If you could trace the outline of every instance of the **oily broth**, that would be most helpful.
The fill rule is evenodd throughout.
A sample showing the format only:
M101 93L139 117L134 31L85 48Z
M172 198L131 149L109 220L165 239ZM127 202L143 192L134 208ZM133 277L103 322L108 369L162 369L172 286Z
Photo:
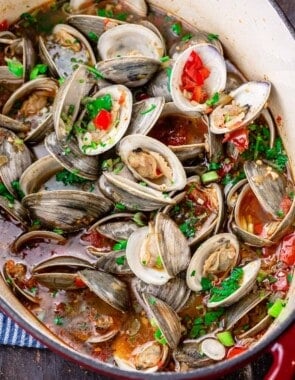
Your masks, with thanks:
M64 291L51 291L43 286L34 283L41 304L34 305L25 300L21 299L25 306L52 331L70 346L79 351L84 352L100 360L112 362L112 356L115 352L119 357L127 358L137 346L154 339L155 327L151 325L146 314L138 304L131 289L130 277L121 277L127 284L131 298L130 310L125 313L119 312L94 295L90 290L82 288L78 290ZM68 234L66 244L58 244L48 241L33 241L28 244L19 252L14 252L12 248L14 240L24 232L23 228L1 211L0 221L1 241L0 245L1 253L0 261L2 269L8 259L13 260L17 263L24 263L27 269L26 281L30 281L32 270L35 265L51 257L63 255L72 255L85 258L94 264L97 258L86 251L85 245L90 244L103 251L111 251L114 242L102 236L96 232L83 231L78 234ZM37 35L49 34L55 24L65 22L67 15L62 8L50 4L33 13L36 17L36 23L28 24L23 20L12 28L18 36L27 35L37 47ZM282 271L286 276L292 274L291 268L278 260L279 256L276 247L272 250L252 249L242 244L241 263L245 263L256 258L262 258L262 269L270 276L274 277ZM184 338L194 338L191 332L196 318L203 318L208 310L204 302L210 295L202 295L194 293L179 313L184 329L183 334ZM179 145L181 138L191 142L199 139L198 134L193 130L205 129L205 125L200 122L196 123L191 119L183 120L182 116L177 115L174 120L178 118L178 132L180 137L173 135L172 127L169 132L174 144L165 135L162 141L168 145ZM90 344L86 342L93 332L99 332L95 324L98 316L108 316L112 318L112 328L121 331L110 342ZM151 11L147 19L158 27L165 39L168 48L180 38L171 31L171 26L178 21L171 16L167 16ZM95 2L84 12L95 15L98 9L106 9L116 15L127 12L126 21L135 21L138 17L132 14L117 1L111 2L107 1ZM253 194L249 194L247 205L243 211L245 218L251 211L256 226L268 220L268 215L259 208ZM257 285L257 290L268 290L279 293L282 298L286 297L287 286L282 290L276 289L275 282L267 281ZM250 325L261 318L259 308L243 320L237 329L242 329L246 324ZM204 333L210 333L219 326L222 317L217 319L209 326L203 323L201 327ZM184 207L179 216L179 224L185 221L185 213L189 211ZM7 94L0 90L0 106L5 102ZM150 133L151 136L159 138L161 131L155 127L155 131ZM174 363L171 358L165 369L174 370ZM145 95L146 88L138 89L139 96ZM167 125L171 124L172 118L167 117ZM203 159L202 165L208 165L207 161ZM237 340L237 345L243 344ZM187 34L183 29L182 34Z

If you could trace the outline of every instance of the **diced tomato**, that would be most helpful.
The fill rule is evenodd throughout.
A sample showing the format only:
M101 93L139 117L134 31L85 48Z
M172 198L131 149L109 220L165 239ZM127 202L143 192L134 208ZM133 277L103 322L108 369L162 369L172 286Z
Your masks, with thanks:
M76 287L79 288L84 288L86 285L85 284L80 277L76 277L74 281Z
M289 288L289 286L287 274L285 271L280 270L274 277L275 278L278 280L271 285L271 290L274 291L287 291Z
M189 67L191 68L185 67L183 75L183 77L185 73L197 86L200 86L204 84L204 80L203 76L200 71L201 70L193 66Z
M230 133L226 133L224 138L222 142L232 142L241 154L242 153L247 149L248 149L249 143L249 130L245 128L239 128Z
M258 224L254 224L254 234L259 235L261 235L263 231L264 225L261 223L256 223Z
M122 92L118 102L121 106L122 105L125 103L126 96L125 92Z
M292 202L292 201L288 196L284 196L280 204L280 210L282 210L285 216L287 214L291 206Z
M81 238L82 241L89 242L89 244L106 252L111 251L112 248L114 244L114 242L106 237L102 235L98 232L94 230L91 231L91 232L84 235Z
M279 252L279 259L282 261L286 264L290 266L295 264L295 233L292 233L292 234L285 236L282 240Z
M4 31L8 30L9 26L8 21L5 19L1 21L0 24L0 31Z
M208 68L204 67L202 67L199 71L202 76L204 80L208 78L210 74L210 70Z
M182 77L182 84L181 89L182 91L184 90L188 90L186 91L192 92L194 89L196 85L195 82L192 81L188 76L184 75Z
M223 177L231 171L234 166L234 162L226 162L228 163L223 162L222 165L222 166L218 171L218 175L221 177Z
M190 100L193 100L199 103L203 103L205 102L207 98L207 94L206 93L201 86L196 86L193 91L192 99Z
M106 110L102 109L93 120L93 122L96 128L102 130L106 130L110 127L112 119L112 116L110 112Z
M192 51L186 63L186 66L192 66L192 65L197 68L199 68L199 69L203 67L203 63L201 57L194 51Z
M229 359L234 357L238 355L243 353L243 352L247 351L247 348L243 347L236 346L232 347L228 350L226 358Z

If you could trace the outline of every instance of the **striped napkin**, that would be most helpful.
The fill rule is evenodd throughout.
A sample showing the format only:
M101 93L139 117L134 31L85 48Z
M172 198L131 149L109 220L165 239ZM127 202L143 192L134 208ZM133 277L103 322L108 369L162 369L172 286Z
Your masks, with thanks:
M14 322L8 317L0 312L0 344L5 345L10 345L23 347L42 348L47 348L36 340L22 329Z

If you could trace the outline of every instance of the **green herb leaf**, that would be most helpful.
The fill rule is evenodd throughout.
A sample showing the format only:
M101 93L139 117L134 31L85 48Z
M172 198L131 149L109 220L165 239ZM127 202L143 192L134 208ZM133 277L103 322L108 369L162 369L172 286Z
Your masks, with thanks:
M211 290L211 297L209 301L212 302L217 302L222 300L226 298L236 291L240 286L240 283L244 272L242 268L237 267L232 270L232 271L229 277L222 281L219 287L212 287Z
M211 289L213 285L212 286L212 282L209 278L203 277L201 279L201 283L202 289L203 291L207 291Z
M156 107L156 106L157 105L153 104L146 110L139 113L142 115L144 115L153 111Z
M64 231L60 228L54 228L52 231L57 234L62 235L63 235Z
M188 238L196 236L195 235L196 229L195 225L196 221L196 219L197 218L193 217L187 220L179 226L180 231L184 234L184 236Z
M13 195L9 192L3 183L0 183L0 196L1 196L11 203L12 204L14 204L15 199Z
M127 240L120 240L120 241L114 244L113 249L115 251L125 250L127 246Z
M188 41L194 36L190 33L185 34L182 38L182 41L186 42L187 41Z
M11 186L15 191L20 199L22 199L25 195L20 186L20 184L18 180L15 180L11 182Z
M113 106L112 102L112 98L110 94L106 94L106 95L100 97L93 100L89 100L86 104L86 108L88 112L91 119L95 118L98 113L102 110L105 109L103 110L111 111Z
M36 17L35 17L29 13L23 13L20 15L20 19L26 22L28 24L26 25L31 25L31 26L37 23L37 21Z
M210 32L207 36L208 40L211 42L215 41L213 40L217 40L219 39L219 35L211 33Z
M167 62L171 59L170 58L169 56L162 56L164 57L160 58L160 60L162 63Z
M64 321L63 322L63 317L59 316L55 316L57 317L54 317L54 321L55 325L60 326L62 326Z
M224 314L225 310L222 308L220 308L220 309L212 311L208 311L205 315L204 318L204 322L206 326L210 326L211 324L215 322Z
M90 31L88 34L88 38L92 41L94 42L98 42L99 37L98 36L96 33Z
M126 210L126 206L124 204L120 203L116 203L115 206L115 208L121 211L122 211Z
M23 77L24 71L23 64L15 58L11 59L6 58L5 60L6 60L8 66L8 70L14 75L17 77Z
M137 225L141 227L146 226L146 218L144 214L140 212L136 212L138 213L135 213L132 219Z
M193 277L195 276L196 272L194 269L193 271L192 271L190 276Z
M37 64L31 71L30 76L30 80L32 80L36 79L39 75L46 74L46 73L48 69L48 65L44 64Z
M65 186L70 185L74 185L81 184L89 182L90 181L77 175L74 171L72 172L69 171L65 169L64 169L62 170L56 174L56 181L59 182L63 182L63 183Z
M155 331L154 336L155 340L159 342L160 344L165 345L167 344L167 341L162 332L159 328Z
M178 22L171 25L171 30L175 35L180 36L182 33L182 26L180 22Z
M114 14L112 10L102 9L98 9L97 11L97 15L101 17L106 17L113 18Z
M153 297L149 297L148 302L150 303L148 304L155 305L156 303L156 299Z
M93 67L89 66L87 66L88 71L93 74L96 79L104 79L104 77L102 73L100 71Z
M212 106L218 103L220 98L219 94L217 91L211 98L206 101L206 103L208 106Z
M126 256L124 255L122 256L121 256L115 259L116 264L121 266L125 264L126 258Z

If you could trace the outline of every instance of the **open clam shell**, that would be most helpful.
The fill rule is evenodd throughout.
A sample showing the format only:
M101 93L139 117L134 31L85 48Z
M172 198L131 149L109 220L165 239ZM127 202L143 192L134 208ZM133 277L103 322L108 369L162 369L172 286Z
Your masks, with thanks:
M58 244L65 244L66 240L66 238L61 235L54 232L43 230L39 230L35 231L30 231L26 233L21 235L13 242L12 246L12 250L17 253L21 252L22 247L32 241L41 239L45 241L53 241L57 243Z
M251 81L243 84L239 87L228 94L233 99L231 103L219 106L213 110L209 117L209 123L210 129L213 133L220 134L232 132L234 130L247 125L257 117L262 110L266 103L270 93L271 85L269 81Z
M88 261L79 257L72 256L68 255L64 255L60 256L55 256L38 263L34 266L32 271L34 274L38 273L42 273L54 270L56 268L62 268L60 267L69 268L76 268L77 270L86 269L94 269L94 265ZM48 237L51 237L53 233L48 231L46 231L48 233ZM37 234L43 231L35 231ZM44 235L45 231L41 234Z
M131 118L132 108L132 95L130 91L127 87L120 85L111 85L100 90L90 99L93 101L104 96L111 96L112 105L111 112L112 116L111 124L106 131L97 129L93 131L92 126L93 126L92 121L89 122L87 127L86 132L76 132L79 147L82 152L87 155L96 155L101 154L109 150L116 145L119 140L123 137L128 127ZM80 117L81 122L88 117L88 113L85 111Z
M59 141L55 133L50 133L45 139L45 146L47 150L63 167L69 171L73 171L78 172L80 177L91 180L97 180L99 176L99 163L97 157L93 156L87 156L82 154L77 144L76 140L70 139L64 144Z
M187 49L177 58L172 70L171 77L171 95L176 106L183 111L194 111L205 112L209 106L205 103L199 103L192 101L185 97L183 91L181 90L182 78L184 67L192 52L197 53L202 60L204 66L210 70L210 75L205 81L203 86L209 98L211 97L217 92L224 90L226 83L226 68L224 59L215 47L209 44L198 44Z
M236 265L239 257L239 244L235 235L228 233L221 233L223 234L218 234L210 238L200 245L194 254L187 269L186 280L188 287L194 291L201 291L202 287L201 283L202 277L208 277L209 274L221 278L231 271Z
M127 261L126 258L125 251L120 250L122 251L115 251L109 252L106 254L100 256L96 262L96 268L101 271L117 275L132 275L133 273L129 266Z
M40 36L39 39L40 56L44 63L48 64L50 70L53 76L62 77L62 78L67 77L77 68L77 62L89 65L94 66L96 62L96 58L88 41L78 30L66 24L57 24L53 29L51 35L44 38Z
M23 141L14 134L13 132L3 128L0 128L0 176L2 181L9 192L17 197L18 196L12 186L12 182L19 180L24 170L29 167L32 161L31 153Z
M258 273L261 265L261 259L257 259L250 262L243 267L242 266L243 272L243 276L239 288L230 295L220 301L212 301L208 300L207 305L208 308L212 308L224 306L229 306L240 300L244 296L251 291L255 284Z
M43 139L46 134L53 128L52 104L58 90L58 87L56 81L48 78L38 78L28 82L15 91L5 104L2 111L4 115L10 116L13 120L11 123L15 123L15 129L21 123L29 129L24 140L26 142L37 142ZM18 102L22 102L17 112L17 114L13 109Z
M143 298L149 310L150 315L155 321L162 333L167 342L167 344L170 348L174 349L177 347L181 337L181 332L182 328L180 320L178 316L174 310L170 306L160 299L150 295L143 293Z
M139 184L133 180L113 173L104 172L99 181L99 186L103 194L114 202L122 203L129 210L151 211L159 209L164 206L175 203L170 196L161 192L146 186Z
M20 202L15 199L12 204L8 199L7 199L1 196L0 197L0 208L1 208L9 215L15 220L20 223L23 227L27 228L30 224L30 219L28 211L24 208Z
M127 135L134 134L138 134L147 135L150 130L151 130L157 121L162 111L165 106L165 100L163 96L159 97L154 97L146 99L136 103L133 105L132 116L128 129L126 133Z
M187 301L191 292L191 291L187 286L185 280L179 277L175 277L163 285L159 286L151 284L148 284L137 278L132 279L132 288L138 300L143 307L147 306L143 302L142 294L144 293L156 297L162 300L168 304L171 308L177 312L183 308Z
M157 140L150 137L138 135L129 135L121 140L118 148L118 152L122 160L135 177L140 181L144 181L151 187L160 191L166 191L179 190L183 189L186 183L186 175L182 165L174 153L166 146Z
M147 92L150 96L157 97L162 96L164 97L166 102L172 102L172 97L170 91L170 86L169 77L167 69L162 68L158 71L151 79L148 83L147 88ZM170 64L169 69L172 68L172 63L170 59Z
M60 143L66 143L69 135L72 131L73 125L77 117L80 110L80 105L83 98L88 94L95 83L95 79L87 67L81 64L76 71L64 82L58 92L53 105L53 110L54 126L57 138Z
M90 290L94 292L97 296L116 309L124 312L128 310L129 306L129 295L126 284L122 281L118 279L110 274L102 272L85 269L86 270L79 271L78 273L83 282L88 286Z

